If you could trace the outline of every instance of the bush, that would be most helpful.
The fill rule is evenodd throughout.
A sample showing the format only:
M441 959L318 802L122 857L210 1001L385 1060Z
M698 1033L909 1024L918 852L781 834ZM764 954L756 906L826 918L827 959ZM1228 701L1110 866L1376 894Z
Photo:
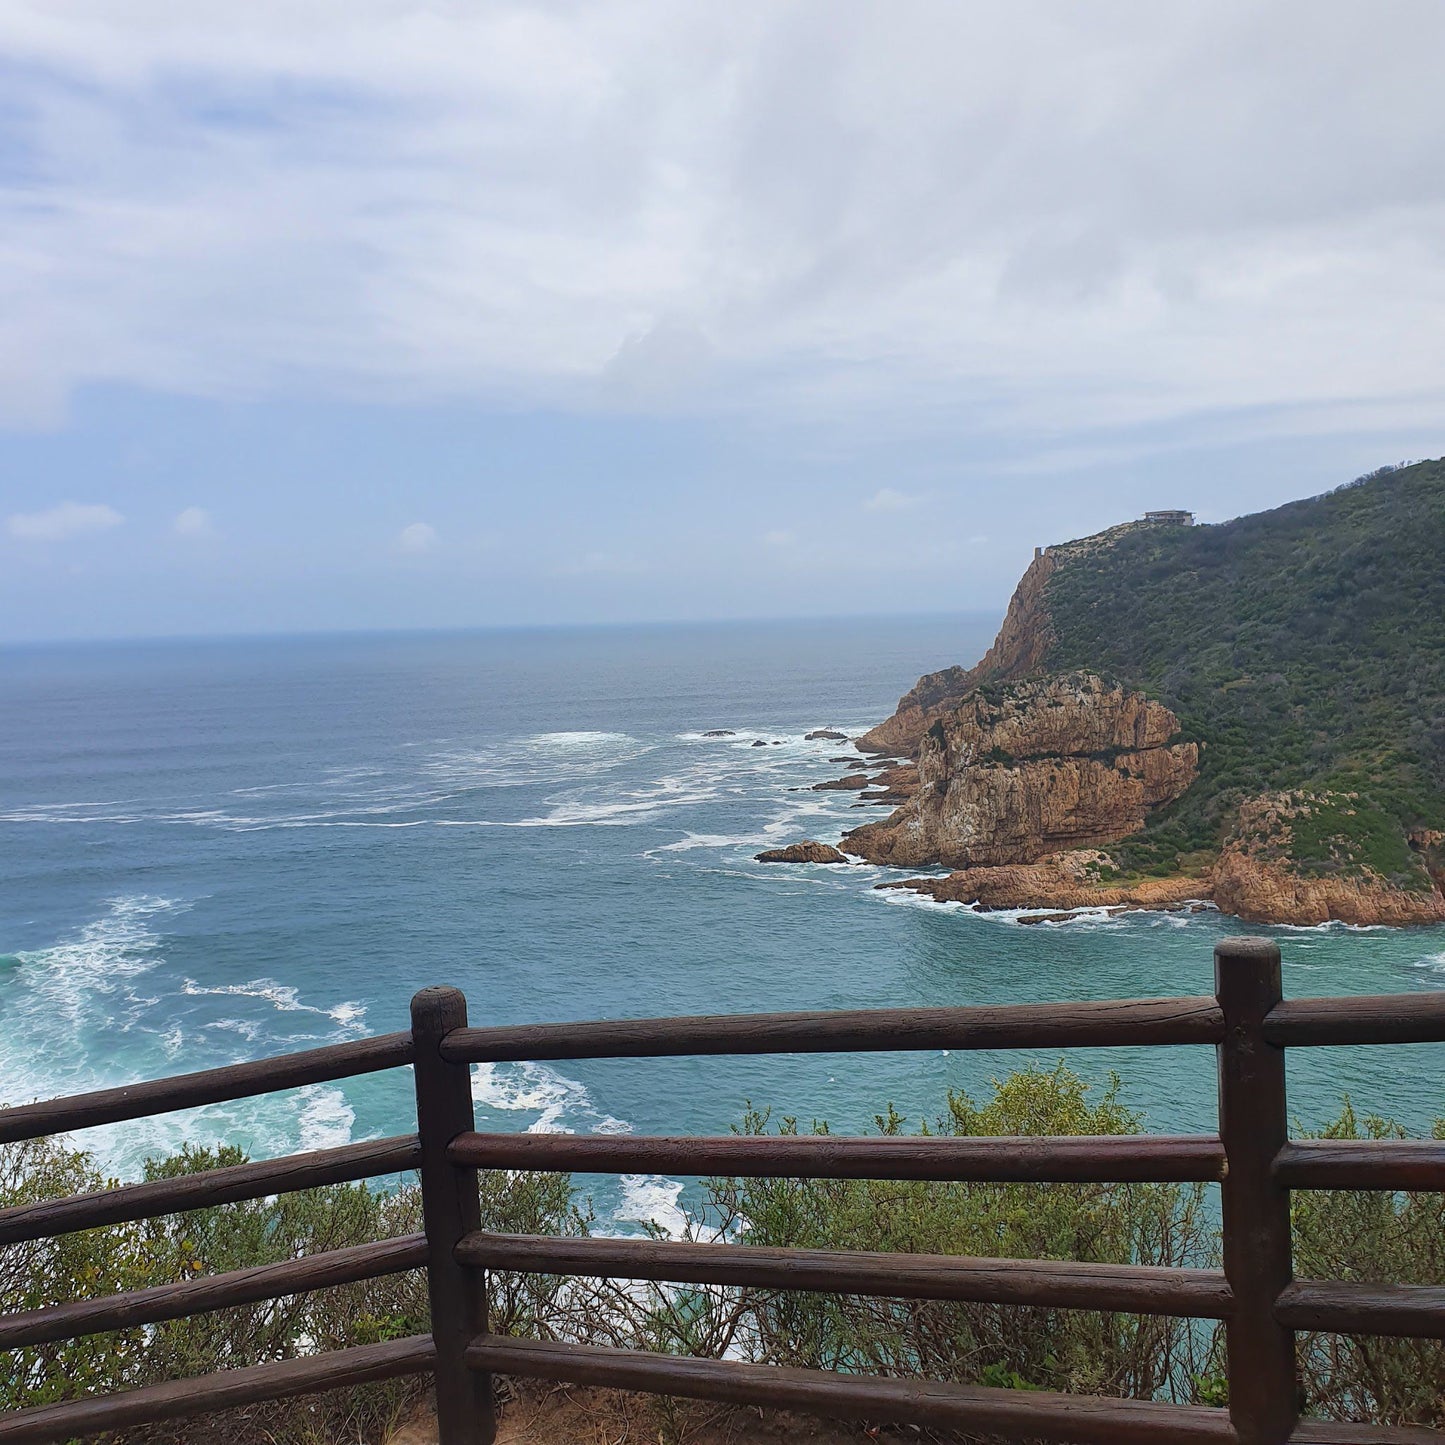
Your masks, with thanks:
M1445 1193L1396 1194L1374 1191L1307 1191L1294 1194L1292 1209L1296 1273L1300 1278L1445 1286ZM1299 1336L1299 1353L1308 1413L1357 1422L1445 1426L1445 1342L1310 1333ZM1343 1113L1320 1137L1340 1139L1404 1137L1404 1131L1389 1121L1371 1116L1359 1121L1347 1101ZM1436 1122L1434 1136L1445 1140L1445 1119Z
M1055 1185L730 1179L710 1182L713 1217L748 1222L742 1237L750 1244L1178 1266L1210 1264L1218 1250L1203 1207L1203 1186L1139 1184ZM750 1303L755 1354L770 1363L898 1375L921 1374L948 1380L1148 1398L1163 1392L1187 1396L1190 1376L1203 1368L1209 1339L1184 1321L1158 1317L999 1305L760 1293ZM995 1083L986 1104L953 1093L935 1131L954 1136L1138 1133L1139 1117L1118 1103L1119 1080L1112 1077L1094 1101L1089 1086L1062 1064L1053 1069L1025 1069ZM886 1136L905 1133L905 1121L891 1109L876 1122ZM765 1132L767 1114L749 1112L743 1131ZM784 1119L778 1132L796 1132L796 1121Z
M1219 1332L1206 1323L1126 1314L489 1273L491 1328L495 1332L774 1364L1225 1405ZM1166 1184L1039 1185L721 1178L705 1181L690 1237L762 1245L1195 1267L1218 1265L1218 1231L1201 1187ZM346 1184L0 1248L0 1311L11 1312L287 1259L419 1230L421 1202L414 1182L390 1188ZM425 1282L416 1272L177 1321L9 1353L0 1377L0 1411L427 1331ZM1294 1195L1295 1270L1300 1277L1445 1285L1445 1195L1315 1190ZM1301 1334L1299 1356L1307 1413L1348 1421L1445 1426L1445 1343ZM319 1445L343 1440L374 1445L428 1389L424 1379L389 1382L128 1432L117 1439L161 1445ZM953 1093L940 1120L917 1129L956 1137L1136 1133L1140 1118L1120 1103L1117 1077L1093 1088L1062 1064L1052 1069L1027 1068L994 1083L984 1103ZM542 1235L585 1234L592 1224L567 1175L482 1172L482 1221L489 1230ZM0 1147L0 1209L107 1186L87 1155L58 1141ZM641 1407L650 1435L680 1441L715 1408L661 1399ZM191 1148L145 1168L151 1180L243 1162L239 1150ZM1358 1119L1347 1103L1325 1138L1402 1137L1386 1119ZM740 1133L798 1133L798 1121L748 1107ZM908 1122L890 1107L876 1122L882 1135L903 1135Z
M392 1189L341 1184L0 1248L0 1311L8 1313L69 1299L89 1298L294 1258L421 1230L420 1190L410 1181ZM130 1389L171 1379L424 1333L430 1329L425 1281L416 1271L190 1318L10 1352L0 1373L0 1412L82 1395ZM116 1439L183 1445L214 1439L230 1445L316 1445L334 1441L377 1442L430 1388L425 1377L379 1383L319 1396L273 1402L217 1417L148 1426L124 1433ZM566 1176L488 1172L482 1176L482 1212L486 1228L557 1235L586 1228ZM0 1209L109 1186L85 1153L48 1139L0 1148ZM544 1335L559 1319L562 1279L496 1274L490 1280L493 1329ZM186 1147L179 1155L145 1165L145 1179L156 1180L246 1162L239 1149Z

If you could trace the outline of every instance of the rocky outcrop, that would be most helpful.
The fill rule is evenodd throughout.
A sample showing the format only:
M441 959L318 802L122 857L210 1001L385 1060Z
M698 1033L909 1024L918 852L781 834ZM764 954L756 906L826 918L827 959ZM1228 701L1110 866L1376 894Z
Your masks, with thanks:
M1045 585L1057 565L1058 549L1048 549L1036 556L1016 587L995 642L978 664L971 668L955 666L925 676L901 699L894 715L855 740L855 745L865 752L916 755L931 720L942 711L958 705L973 688L986 681L1012 681L1026 676L1041 667L1053 639L1044 602Z
M1220 909L1248 921L1311 926L1333 921L1357 925L1407 925L1445 922L1445 870L1436 862L1438 845L1425 831L1410 836L1409 845L1418 855L1418 865L1405 880L1388 878L1366 864L1332 867L1325 871L1302 865L1292 852L1296 831L1326 799L1308 794L1284 793L1250 799L1241 806L1238 820L1222 851L1214 874L1213 895ZM1327 798L1328 806L1340 807L1341 794Z
M1037 908L1068 909L1115 907L1162 909L1208 899L1211 891L1208 878L1147 879L1115 886L1100 881L1100 872L1112 865L1107 855L1094 850L1076 850L1033 863L969 868L938 878L917 878L877 887L907 889L942 902L959 902L985 910Z
M919 750L917 787L910 801L886 819L846 834L847 849L873 863L912 867L936 862L957 869L1031 862L1055 853L1117 841L1141 828L1149 811L1180 796L1198 774L1198 744L1177 740L1179 719L1162 704L1088 674L1069 674L1003 688L974 689L955 709L934 716Z
M857 791L866 788L871 780L867 774L857 773L837 779L828 780L812 785L812 791Z
M839 731L824 728L820 728L805 734L805 740L810 741L818 740L847 741L847 735Z
M900 804L909 801L916 792L919 781L919 771L915 764L896 764L877 773L869 781L869 788L878 790L865 792L861 795L866 801Z
M805 840L782 848L766 850L754 856L757 861L767 863L802 863L845 864L850 860L835 847L813 840Z

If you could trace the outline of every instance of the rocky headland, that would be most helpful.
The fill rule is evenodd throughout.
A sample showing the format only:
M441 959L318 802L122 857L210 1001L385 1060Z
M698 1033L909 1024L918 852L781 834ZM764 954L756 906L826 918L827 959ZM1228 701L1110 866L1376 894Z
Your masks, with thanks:
M1212 527L1141 521L1038 552L1016 588L994 645L974 667L952 666L918 679L891 716L855 740L874 767L817 787L857 791L862 801L897 805L888 816L843 834L841 852L870 863L906 868L949 867L951 874L886 884L985 909L1177 908L1208 900L1228 914L1263 923L1429 924L1445 922L1445 567L1445 462L1382 470L1325 496Z

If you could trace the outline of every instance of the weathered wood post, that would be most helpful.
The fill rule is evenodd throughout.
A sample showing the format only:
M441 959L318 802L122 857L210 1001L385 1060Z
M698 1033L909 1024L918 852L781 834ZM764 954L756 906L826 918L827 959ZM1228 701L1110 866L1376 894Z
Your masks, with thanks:
M467 1024L466 998L458 989L432 986L414 995L410 1005L415 1049L414 1076L422 1159L421 1176L424 1228L429 1250L428 1277L432 1333L436 1351L436 1394L439 1445L493 1445L495 1426L491 1376L468 1369L464 1351L487 1327L485 1276L481 1270L460 1265L453 1254L460 1239L481 1227L476 1170L451 1164L446 1151L456 1135L475 1129L469 1065L444 1061L438 1047L445 1034Z
M1246 937L1222 940L1215 948L1216 997L1224 1016L1225 1035L1217 1050L1220 1134L1228 1166L1222 1186L1223 1263L1235 1306L1226 1328L1230 1416L1241 1445L1284 1445L1297 1422L1298 1408L1294 1334L1275 1321L1274 1304L1292 1276L1289 1192L1276 1184L1271 1167L1288 1134L1284 1049L1264 1041L1262 1020L1282 998L1280 948L1270 940Z

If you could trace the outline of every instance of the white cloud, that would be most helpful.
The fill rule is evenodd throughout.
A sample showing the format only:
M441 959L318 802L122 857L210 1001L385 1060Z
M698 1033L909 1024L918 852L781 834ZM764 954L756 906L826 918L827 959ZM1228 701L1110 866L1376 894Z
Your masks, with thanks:
M764 545L773 548L784 548L792 545L795 539L794 535L791 531L783 530L773 530L764 534L762 538Z
M0 179L0 418L50 420L74 388L99 381L211 396L312 394L590 407L854 411L947 415L1026 431L1128 424L1218 409L1310 408L1304 427L1336 426L1340 404L1398 403L1433 423L1445 398L1444 99L1445 8L1435 0L1315 0L1303 30L1297 0L1219 0L1207 8L1061 0L872 6L849 0L659 7L618 0L577 5L438 5L388 0L310 7L301 26L290 0L178 7L126 0L12 0L0 9L0 51L13 61L5 99L26 152L16 180Z
M879 490L871 497L865 501L864 506L866 510L877 512L898 512L907 510L918 504L919 498L892 488L885 487Z
M424 522L415 522L403 528L397 535L396 544L399 550L405 553L414 555L424 553L432 549L437 543L438 535L434 527Z
M215 529L210 513L203 508L191 506L184 509L175 516L172 526L172 532L177 536L193 538L213 535Z
M106 504L82 504L68 501L45 511L12 514L7 521L10 534L17 539L39 541L65 541L81 535L105 531L121 524L125 518L117 511Z

